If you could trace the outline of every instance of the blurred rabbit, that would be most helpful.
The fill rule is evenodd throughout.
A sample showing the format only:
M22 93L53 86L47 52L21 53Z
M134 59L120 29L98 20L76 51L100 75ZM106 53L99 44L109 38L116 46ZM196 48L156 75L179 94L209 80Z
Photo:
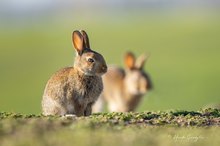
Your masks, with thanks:
M125 69L120 68L115 66L109 67L107 72L103 77L103 81L104 87L103 91L101 95L93 107L93 112L101 112L103 109L104 102L108 103L107 104L108 110L111 112L123 112L134 111L137 107L145 93L149 90L152 89L152 83L149 77L143 68L145 62L147 58L145 55L141 55L136 61L134 54L128 51L125 55L124 61L125 65Z
M96 101L103 89L103 85L101 76L107 71L106 63L102 55L90 49L89 39L85 31L82 30L80 31L75 30L72 34L72 39L73 45L76 51L76 55L73 67L68 67L61 69L54 74L48 81L45 88L42 101L42 110L44 115L59 115L74 114L77 116L87 116L91 114L91 108L92 104Z

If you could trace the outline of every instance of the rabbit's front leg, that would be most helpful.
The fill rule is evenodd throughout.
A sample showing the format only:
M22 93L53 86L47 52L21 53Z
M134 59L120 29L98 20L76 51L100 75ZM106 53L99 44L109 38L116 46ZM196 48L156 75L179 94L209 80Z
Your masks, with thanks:
M84 112L85 110L84 109L86 108L85 105L79 104L80 103L76 103L74 104L75 114L78 116L84 116Z
M86 108L84 112L84 116L88 116L91 115L92 111L92 108L93 102L91 103L89 103Z

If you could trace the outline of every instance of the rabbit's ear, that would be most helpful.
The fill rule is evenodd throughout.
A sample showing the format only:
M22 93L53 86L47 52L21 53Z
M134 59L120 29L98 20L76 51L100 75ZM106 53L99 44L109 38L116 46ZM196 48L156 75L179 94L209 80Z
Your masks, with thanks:
M129 52L128 51L125 55L125 60L124 58L126 68L131 69L133 69L135 66L135 57L133 53Z
M136 63L135 62L135 67L139 69L143 69L145 63L147 59L148 59L150 55L148 54L149 55L143 54L142 55L138 57Z
M78 55L81 55L83 53L84 47L84 43L82 34L78 31L76 30L77 31L73 31L72 36L72 42L76 51L77 51Z
M85 46L87 49L90 49L90 45L89 40L87 33L83 30L80 31L83 37Z

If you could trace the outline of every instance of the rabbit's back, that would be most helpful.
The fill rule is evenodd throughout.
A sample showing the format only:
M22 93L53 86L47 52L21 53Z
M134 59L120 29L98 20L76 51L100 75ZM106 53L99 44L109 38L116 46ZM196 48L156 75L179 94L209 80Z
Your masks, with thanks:
M108 81L106 80L117 82L117 81L121 81L124 77L125 76L125 72L124 69L121 68L116 66L109 66L108 69L107 73L104 75L103 76L103 82Z
M123 98L120 97L124 97L124 81L125 73L124 69L121 68L116 66L109 66L108 69L107 73L104 75L103 76L103 81L104 87L103 92L99 100L100 101L103 99L107 102L109 110L113 112L114 111L124 111L124 109ZM94 112L101 112L102 108L99 108L98 102L93 106ZM103 104L102 102L101 104Z
M70 72L72 68L73 67L69 67L61 69L52 75L48 81L46 85L45 91L44 92L44 96L50 96L55 99L61 96L62 95L64 95L64 91L68 89L64 87L66 87L67 86L68 82L67 82L69 78L68 75ZM61 90L56 90L59 89Z
M43 94L42 105L42 110L44 115L63 115L68 112L67 103L67 88L66 88L68 84L67 79L68 81L68 75L71 69L70 66L69 68L65 68L61 69L55 73L51 76L47 83Z
M109 69L108 70L106 74L104 75L103 76L104 90L103 92L107 94L106 92L109 92L113 94L113 93L118 92L120 91L121 93L121 89L123 85L123 80L125 75L125 71L123 69L116 66L111 66L107 68Z

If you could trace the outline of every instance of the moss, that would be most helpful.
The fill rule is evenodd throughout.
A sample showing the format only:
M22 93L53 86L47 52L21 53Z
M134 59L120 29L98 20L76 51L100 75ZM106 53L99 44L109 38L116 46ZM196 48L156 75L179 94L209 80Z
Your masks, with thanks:
M190 112L184 111L169 111L147 112L111 113L103 113L93 114L88 117L84 117L66 116L62 117L58 116L28 115L13 113L1 112L0 115L0 145L56 145L91 145L95 146L100 145L151 145L181 145L182 140L177 142L178 138L185 137L185 142L190 145L196 144L201 146L201 143L205 143L203 145L219 144L217 137L219 136L220 122L219 111L214 109L210 109L206 111ZM189 141L189 138L198 138L198 143Z
M191 126L205 126L220 125L219 121L220 119L220 110L218 109L203 109L205 110L197 111L193 111L175 110L171 111L145 112L141 112L115 113L117 112L109 113L99 113L93 114L88 117L72 117L48 116L29 114L30 115L25 115L18 113L0 112L0 118L1 120L8 119L24 119L28 120L35 119L51 121L59 121L62 126L68 126L72 123L83 123L88 125L92 127L99 127L105 125L113 126L120 125L128 126L129 125L165 125Z

